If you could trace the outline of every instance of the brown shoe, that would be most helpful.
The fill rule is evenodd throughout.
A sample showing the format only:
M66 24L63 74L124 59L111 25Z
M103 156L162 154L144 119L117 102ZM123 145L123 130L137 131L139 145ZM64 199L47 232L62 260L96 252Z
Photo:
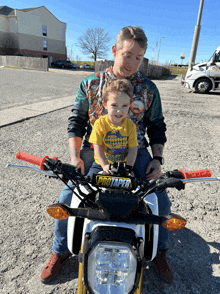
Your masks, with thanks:
M53 252L50 259L48 263L43 270L41 274L40 278L43 283L48 283L55 278L58 274L60 270L64 264L68 259L71 255L70 251L62 255L58 255Z
M166 254L167 250L166 250L162 252L157 252L157 254L154 260L153 261L155 264L156 271L157 273L163 281L172 284L174 281L174 277L173 272L170 268L167 262L166 258Z

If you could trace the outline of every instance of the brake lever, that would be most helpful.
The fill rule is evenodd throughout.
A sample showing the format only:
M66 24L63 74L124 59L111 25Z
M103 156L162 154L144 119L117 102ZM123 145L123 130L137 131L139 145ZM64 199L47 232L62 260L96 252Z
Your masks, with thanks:
M184 179L184 175L178 170L172 170L174 171L169 171L162 175L162 178L172 178L170 177L180 179Z
M182 179L176 178L169 178L165 179L161 178L163 179L158 179L156 182L156 191L168 188L177 188L175 189L180 190L185 189L185 184L184 184Z
M161 179L153 180L152 180L147 183L146 181L142 183L141 188L141 190L148 189L145 194L141 196L141 200L142 200L146 197L145 196L160 190L164 190L167 188L175 188L180 191L181 190L185 189L185 184L182 179L173 178L169 178L163 179L165 178L159 178Z

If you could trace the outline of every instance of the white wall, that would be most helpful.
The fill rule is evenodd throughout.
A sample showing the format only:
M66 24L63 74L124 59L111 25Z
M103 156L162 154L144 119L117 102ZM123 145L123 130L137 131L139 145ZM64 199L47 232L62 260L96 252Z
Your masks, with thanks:
M8 17L9 27L10 34L11 33L17 33L18 29L18 26L17 17L13 16L12 17Z
M0 15L0 32L16 33L17 31L17 18L14 16L6 16Z
M0 16L0 32L6 32L6 17L1 15Z
M43 37L42 31L42 27L43 25L47 26L47 36L46 38L63 41L65 42L65 38L66 24L60 21L44 7L43 7L38 8L27 12L20 11L16 9L16 14L18 18L18 33L37 36L38 37Z

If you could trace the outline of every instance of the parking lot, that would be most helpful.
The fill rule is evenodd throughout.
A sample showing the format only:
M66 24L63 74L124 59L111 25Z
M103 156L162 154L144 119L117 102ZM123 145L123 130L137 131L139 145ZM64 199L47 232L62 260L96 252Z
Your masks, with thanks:
M40 273L50 257L54 234L54 220L47 214L46 209L50 204L57 202L60 192L63 188L62 183L27 170L15 168L5 168L7 163L22 165L27 165L16 159L16 152L23 151L41 157L48 156L52 157L56 156L64 162L70 162L67 129L67 122L80 82L85 75L63 70L52 70L48 72L8 69L0 68L0 85L1 91L0 118L5 110L13 122L0 126L1 182L1 204L0 217L2 223L0 229L1 262L0 277L0 288L4 294L45 294L76 293L77 286L78 266L77 256L73 256L67 263L56 280L49 285L42 284L39 279ZM185 229L170 233L168 260L174 272L175 282L172 286L162 282L156 275L152 264L147 265L144 273L143 294L202 294L206 293L219 294L220 280L220 182L215 182L190 184L184 190L180 191L169 189L168 194L172 204L172 212L182 215L188 222ZM181 168L186 171L210 168L214 177L220 177L220 130L219 126L220 100L220 92L217 91L206 95L201 95L188 91L180 86L180 78L173 76L165 80L154 80L160 91L167 130L167 141L164 152L165 161L163 171L172 170ZM17 122L15 118L19 110L24 112L25 108L27 112L26 118ZM61 105L55 109L51 110L53 105ZM40 112L40 103L44 104ZM65 101L66 105L61 104Z

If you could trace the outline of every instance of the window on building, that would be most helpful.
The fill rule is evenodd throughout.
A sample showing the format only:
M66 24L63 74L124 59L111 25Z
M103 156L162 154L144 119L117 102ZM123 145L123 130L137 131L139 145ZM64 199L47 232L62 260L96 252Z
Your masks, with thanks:
M42 28L42 32L43 36L47 36L47 26L43 25Z
M44 40L43 43L43 50L47 50L47 40Z

